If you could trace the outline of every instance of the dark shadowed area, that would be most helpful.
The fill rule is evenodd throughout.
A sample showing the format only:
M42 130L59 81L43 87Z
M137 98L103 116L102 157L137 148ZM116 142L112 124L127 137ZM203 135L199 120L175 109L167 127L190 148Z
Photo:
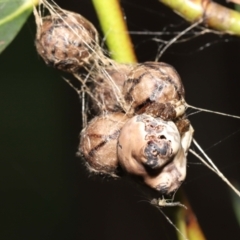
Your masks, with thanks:
M0 55L0 134L1 163L0 167L1 183L0 214L1 218L0 239L7 240L33 239L38 240L88 240L92 239L115 240L175 240L175 230L157 209L150 205L143 190L125 180L113 180L89 175L76 153L81 129L81 103L76 93L62 78L63 74L46 66L37 54L34 46L35 30L34 19L32 15L13 43ZM240 78L240 38L229 36L216 36L212 34L199 37L170 47L160 60L175 66L185 86L187 102L192 105L240 116L239 100ZM189 154L188 175L182 187L189 199L207 239L230 240L240 239L240 230L235 217L230 198L230 190L222 180L204 166L193 164L199 161ZM231 182L240 182L239 146L240 142L240 120L204 113L199 113L189 117L195 130L195 138ZM156 0L123 0L122 5L130 31L164 31L178 31L188 26L183 20ZM161 37L159 35L131 35L139 61L154 61L159 44L151 39ZM94 24L100 32L100 27L90 0L58 0L58 4L63 8L80 13ZM165 212L171 216L168 208ZM209 42L210 46L202 49ZM188 109L189 114L195 111Z

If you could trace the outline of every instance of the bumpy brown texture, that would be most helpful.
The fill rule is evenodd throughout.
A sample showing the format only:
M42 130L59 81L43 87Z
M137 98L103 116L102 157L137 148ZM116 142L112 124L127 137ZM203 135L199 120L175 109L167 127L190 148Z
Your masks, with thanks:
M117 147L119 162L122 168L127 172L133 175L141 177L148 186L164 193L168 193L175 190L181 183L185 177L184 171L186 165L182 164L182 160L185 156L182 148L180 135L176 126L172 121L165 121L159 118L154 118L148 115L142 114L144 115L138 115L127 121L123 127L119 136L118 145Z
M99 72L95 73L94 80L94 87L93 89L95 97L99 104L100 102L101 107L100 111L110 111L114 112L119 111L124 111L125 104L123 94L122 95L123 84L127 78L127 77L133 66L134 65L126 64L121 64L113 63L112 65L107 67L99 73Z
M177 121L175 121L175 123L181 136L188 131L189 131L190 126L190 122L187 118L186 119L184 115L182 118L177 119Z
M186 167L187 165L186 160L187 162L186 157L184 153L184 151L180 146L180 148L177 154L174 158L173 161L169 162L169 164L165 165L161 171L156 175L150 175L150 174L145 177L145 183L152 188L156 189L158 191L162 193L160 194L168 194L177 190L180 186L184 180L186 176Z
M165 63L160 62L144 62L146 63L139 64L133 68L124 84L123 93L125 100L128 104L130 113L137 114L145 113L156 117L160 117L166 120L175 118L177 114L175 110L175 104L180 100L184 99L184 89L181 80L179 76L173 67Z
M186 155L191 142L191 138L193 131L188 120L184 116L185 109L184 90L181 80L174 68L166 63L148 62L133 65L119 64L104 56L98 42L98 33L92 24L80 15L72 12L60 11L37 20L38 29L36 39L36 46L38 52L47 64L57 68L71 73L84 84L83 80L85 72L90 73L86 79L91 79L91 85L87 91L94 101L98 113L106 115L95 117L81 133L79 148L79 154L83 155L89 170L98 173L109 174L115 177L117 173L117 169L120 165L127 173L140 177L146 185L164 194L168 194L178 189L186 175ZM83 72L79 71L80 68L86 68ZM84 87L88 88L88 80ZM175 124L171 121L163 120L173 120Z
M79 152L82 153L86 160L89 165L89 170L100 173L104 173L114 175L115 171L118 166L117 151L117 140L121 129L124 124L128 119L125 114L117 112L119 113L113 113L102 116L96 117L90 122L86 128L82 130L79 148Z
M38 25L36 40L36 47L39 54L44 60L47 64L62 70L70 72L76 72L78 68L83 66L89 64L94 56L93 51L97 53L98 43L98 34L94 26L90 22L80 15L69 11L65 11L63 12L59 12L54 15L50 15L42 18L42 25L41 22Z

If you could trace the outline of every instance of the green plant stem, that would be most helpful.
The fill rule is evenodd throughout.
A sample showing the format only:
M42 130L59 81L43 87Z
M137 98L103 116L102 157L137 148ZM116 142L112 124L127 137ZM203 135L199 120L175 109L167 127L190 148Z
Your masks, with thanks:
M204 23L208 26L219 31L236 35L240 35L240 13L236 11L227 8L209 0L158 0L162 3L166 5L188 21L193 22L203 19Z
M195 215L183 191L182 190L177 194L180 195L180 200L186 207L187 205L187 209L182 208L178 208L176 211L175 216L175 221L178 228L182 234L190 240L206 240L206 239L203 233ZM183 240L183 238L178 232L178 238L179 240Z
M133 49L132 44L122 12L119 0L92 0L100 22L103 31L106 38L107 45L109 49L111 54L111 58L121 63L128 63L137 62L136 57Z

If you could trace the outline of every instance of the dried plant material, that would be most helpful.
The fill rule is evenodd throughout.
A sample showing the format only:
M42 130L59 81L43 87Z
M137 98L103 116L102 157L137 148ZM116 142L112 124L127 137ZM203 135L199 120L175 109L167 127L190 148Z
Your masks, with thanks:
M123 127L120 134L117 147L119 162L123 169L130 174L141 177L146 184L164 194L167 194L177 189L185 178L186 174L186 158L181 143L181 137L175 124L170 121L165 121L159 118L154 118L148 115L142 114L144 115L138 115L130 119Z
M183 115L185 111L184 90L181 80L178 74L175 69L171 66L167 64L160 62L145 62L147 63L138 64L129 74L129 78L124 82L123 92L125 99L129 106L129 112L133 114L138 114L145 113L151 115L155 117L160 117L166 120L174 119L179 116Z
M47 65L50 65L61 70L71 72L76 72L81 66L88 65L92 62L96 52L98 52L98 34L94 26L90 22L80 15L75 13L63 10L44 17L39 20L38 24L36 40L36 47L39 54L44 60Z
M126 115L118 112L119 113L113 113L102 116L96 117L90 122L86 128L82 130L80 138L79 153L83 155L87 163L88 168L92 172L109 174L113 176L116 176L115 172L118 166L117 151L117 140L121 129L124 124L128 119Z

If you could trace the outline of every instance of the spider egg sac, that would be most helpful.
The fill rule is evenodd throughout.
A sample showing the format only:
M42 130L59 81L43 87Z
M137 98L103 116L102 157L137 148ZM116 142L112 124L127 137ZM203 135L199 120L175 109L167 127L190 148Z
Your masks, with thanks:
M71 72L75 72L79 68L90 63L93 57L93 51L96 51L98 46L98 36L97 32L95 28L90 22L80 15L72 12L66 11L57 13L42 18L40 22L38 19L37 27L38 25L36 40L36 47L39 54L44 60L46 64L52 66L61 70Z
M184 88L182 84L181 80L178 74L175 69L171 66L165 63L161 62L144 62L146 63L139 64L133 68L124 84L123 89L123 94L126 102L129 106L129 112L133 114L140 114L145 113L151 115L155 117L160 117L166 120L171 120L175 118L180 115L183 115L185 111L184 102ZM175 112L180 102L179 112Z
M184 180L186 176L187 159L183 149L184 148L180 148L177 154L172 161L165 165L158 175L152 175L150 174L145 177L145 183L152 188L156 189L158 191L162 194L169 194L172 192L176 191L180 186Z
M93 172L109 174L116 177L115 172L118 166L117 151L117 140L120 133L122 127L128 119L125 114L118 112L96 117L90 122L86 128L82 130L80 138L79 151L84 157L87 163L89 170Z
M124 83L127 78L128 75L132 68L132 65L125 64L121 64L113 63L112 66L109 66L104 69L104 71L98 72L94 78L95 79L94 84L94 89L93 93L96 100L101 106L101 111L109 111L114 112L124 110L124 98L122 94L123 83Z
M154 118L148 115L144 114L135 116L126 122L122 128L118 141L117 148L117 152L120 165L127 173L142 178L145 183L152 188L161 191L163 188L166 189L166 185L165 176L160 182L158 179L164 168L165 168L174 161L175 157L183 153L178 153L182 151L180 135L176 126L172 121L165 121L159 118Z

